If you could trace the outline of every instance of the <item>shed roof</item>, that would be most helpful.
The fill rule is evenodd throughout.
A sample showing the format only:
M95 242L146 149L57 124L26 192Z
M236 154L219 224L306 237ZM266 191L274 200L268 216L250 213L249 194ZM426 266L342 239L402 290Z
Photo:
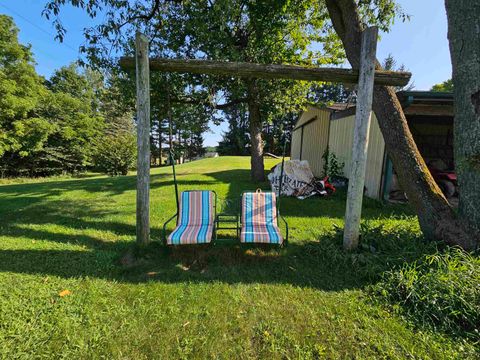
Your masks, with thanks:
M447 92L417 91L399 91L397 95L402 105L405 115L439 116L454 117L453 100L454 102L453 93ZM355 103L335 103L324 108L332 113L332 119L342 119L355 113Z
M335 111L342 111L350 108L355 107L355 103L350 103L334 103L326 108Z
M406 99L410 99L416 101L423 101L427 100L434 101L448 101L453 102L453 93L449 92L444 92L422 91L400 91L396 94L401 100Z
M443 92L421 91L403 91L396 93L399 99L406 115L438 116L445 116L454 117L454 112L453 106L454 100L453 93Z
M334 103L328 106L319 106L309 105L307 109L301 113L296 122L294 128L294 130L313 121L317 119L316 115L312 117L307 118L303 116L309 111L315 110L317 113L321 111L333 113L341 112L348 109L355 108L355 103Z

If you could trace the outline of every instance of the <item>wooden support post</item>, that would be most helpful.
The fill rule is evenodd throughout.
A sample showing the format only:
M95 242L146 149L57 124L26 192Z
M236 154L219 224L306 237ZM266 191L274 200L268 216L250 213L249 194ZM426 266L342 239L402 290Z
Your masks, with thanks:
M137 186L136 219L136 230L137 244L142 245L148 244L150 240L149 205L150 169L150 97L149 74L149 49L148 38L137 31L136 38L136 95L137 99L136 103L137 131Z
M375 69L378 31L378 27L371 27L363 30L362 37L359 78L355 119L351 166L348 189L343 244L345 249L348 250L354 249L358 246L360 221L364 187L368 145L368 141L371 118Z

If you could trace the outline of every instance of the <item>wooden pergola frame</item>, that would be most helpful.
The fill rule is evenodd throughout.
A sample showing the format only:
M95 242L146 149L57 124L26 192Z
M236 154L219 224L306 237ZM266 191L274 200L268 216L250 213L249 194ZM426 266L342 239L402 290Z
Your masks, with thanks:
M140 33L136 33L136 57L121 57L120 66L124 69L136 69L136 91L137 145L138 152L137 167L136 238L139 245L149 244L150 238L149 204L150 178L150 92L149 77L150 71L192 73L249 78L284 79L352 83L358 83L357 99L352 153L351 172L349 177L344 234L344 248L353 250L358 244L360 220L364 186L369 132L370 126L374 85L403 86L409 82L411 76L410 72L375 71L376 51L378 32L378 27L369 27L362 32L362 40L360 69L318 68L287 65L270 65L236 62L222 62L205 60L149 58L148 38Z

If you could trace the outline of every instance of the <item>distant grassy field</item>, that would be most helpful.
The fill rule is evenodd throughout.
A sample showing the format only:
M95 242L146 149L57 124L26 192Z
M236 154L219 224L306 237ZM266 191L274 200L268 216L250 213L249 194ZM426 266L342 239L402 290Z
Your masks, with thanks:
M291 243L284 249L244 248L237 246L219 246L207 249L181 249L168 252L159 243L163 222L174 213L175 199L170 167L152 169L151 202L152 245L141 251L134 251L135 227L135 176L113 178L94 176L77 179L62 178L37 181L7 181L0 188L0 358L11 359L19 358L196 359L245 359L390 358L453 359L479 358L474 345L445 335L418 328L370 300L366 287L378 281L380 275L395 266L433 251L434 247L421 239L416 218L407 207L385 205L369 200L364 202L363 244L358 252L347 254L341 249L341 241L333 226L343 226L345 195L342 191L329 198L282 199L282 211L291 225ZM244 157L220 157L185 164L177 167L180 189L214 189L220 198L231 200L224 206L234 210L241 191L259 187L249 182L249 159ZM279 160L266 160L267 170Z

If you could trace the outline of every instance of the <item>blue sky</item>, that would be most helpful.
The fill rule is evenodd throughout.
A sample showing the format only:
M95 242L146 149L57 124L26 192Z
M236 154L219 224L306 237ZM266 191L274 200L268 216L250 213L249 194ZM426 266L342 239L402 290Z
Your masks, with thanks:
M382 38L378 45L377 58L384 59L390 52L399 64L404 64L413 74L413 79L416 90L429 90L432 85L443 81L451 77L451 66L447 35L447 25L444 4L443 0L400 0L398 1L407 13L411 15L411 20L404 23L397 21L389 34L382 34ZM78 58L78 46L83 43L83 36L82 29L86 26L90 25L94 22L81 11L73 8L66 8L62 15L62 21L66 26L68 31L63 44L53 41L54 30L49 22L40 15L46 0L0 0L0 13L12 16L20 30L20 42L31 44L37 64L36 68L39 73L47 77L56 69L73 61ZM205 145L216 145L226 127L223 123L219 126L212 126L212 133L205 134Z

